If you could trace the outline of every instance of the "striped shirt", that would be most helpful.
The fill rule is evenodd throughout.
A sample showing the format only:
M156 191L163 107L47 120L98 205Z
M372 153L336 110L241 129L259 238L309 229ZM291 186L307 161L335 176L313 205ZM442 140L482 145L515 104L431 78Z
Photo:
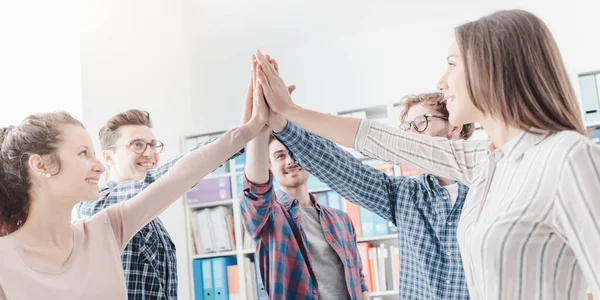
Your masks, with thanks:
M600 296L600 222L600 148L588 138L575 132L565 131L549 134L522 133L498 149L482 141L455 141L414 134L369 121L362 121L355 140L355 148L363 154L390 162L405 164L431 173L461 181L470 186L458 229L458 238L471 299L584 299L588 284L596 297Z
M306 235L301 226L299 201L282 192L276 195L273 189L273 177L271 173L269 183L257 185L252 183L244 176L244 191L241 203L242 218L246 229L255 241L259 267L264 286L271 299L320 299L316 277L311 266L312 262ZM356 237L352 223L348 215L342 211L319 205L311 194L313 201L319 213L325 239L334 250L344 266L344 277L350 300L362 299L362 292L367 290L362 270L362 264L356 242Z
M456 183L456 202L453 206L448 199L449 192L439 184L439 179L429 174L423 174L415 177L401 176L390 176L379 170L365 164L332 142L309 132L289 121L283 132L275 134L276 138L284 144L289 151L289 155L303 168L348 200L376 213L387 220L394 223L398 230L398 245L400 249L400 283L398 299L426 300L437 299L469 300L468 290L456 236L456 227L462 210L468 189L463 183Z

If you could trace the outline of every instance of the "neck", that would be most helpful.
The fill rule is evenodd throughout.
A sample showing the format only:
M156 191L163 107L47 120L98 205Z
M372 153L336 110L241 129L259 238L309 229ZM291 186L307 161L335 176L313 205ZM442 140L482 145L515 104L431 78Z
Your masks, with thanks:
M510 126L503 122L496 119L490 118L486 118L480 122L482 126L489 135L495 147L496 148L500 148L508 142L513 138L523 132L523 130Z
M71 217L72 207L57 205L55 197L48 196L32 193L30 207L27 219L23 225L15 234L19 240L27 244L32 244L52 246L68 245L73 240L73 231L71 225Z
M282 191L292 198L296 199L298 200L301 207L313 207L314 205L312 201L308 192L308 186L306 183L299 186L294 187L292 186L280 186L281 190Z
M444 178L439 177L435 177L438 179L440 185L443 186L447 186L455 183L456 181Z
M107 177L108 181L112 181L118 183L124 182L126 180L124 180L115 172L110 172L108 177L107 175Z

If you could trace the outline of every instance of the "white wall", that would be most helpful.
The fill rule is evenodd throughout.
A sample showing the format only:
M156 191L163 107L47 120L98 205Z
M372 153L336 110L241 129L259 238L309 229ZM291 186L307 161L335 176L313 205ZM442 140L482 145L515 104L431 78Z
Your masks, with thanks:
M444 70L447 51L452 40L454 27L499 9L521 8L534 12L544 19L555 35L571 73L600 67L599 45L600 39L594 38L600 26L593 17L595 1L555 1L533 0L482 1L470 0L448 1L333 1L311 0L298 2L267 0L246 1L239 0L206 1L184 0L185 27L190 58L192 109L196 117L194 130L198 132L229 128L236 124L247 81L250 55L258 48L273 55L279 60L282 74L287 84L295 84L299 87L294 94L295 101L307 107L328 112L337 111L396 101L406 94L433 90L437 80ZM586 39L585 44L596 47L583 48L580 39Z
M74 0L40 1L24 1L0 1L0 104L0 127L19 122L29 114L59 110L66 110L81 119L82 113L80 67L79 42L79 25L78 2Z
M89 132L97 143L97 132L110 116L131 108L139 108L149 111L154 122L154 134L167 145L161 155L162 161L179 153L181 137L186 130L192 126L192 118L190 110L190 86L184 42L181 3L176 0L87 0L81 2L81 51L83 104L83 117ZM189 265L187 255L183 202L178 201L160 216L177 247L179 287L180 299L189 299Z

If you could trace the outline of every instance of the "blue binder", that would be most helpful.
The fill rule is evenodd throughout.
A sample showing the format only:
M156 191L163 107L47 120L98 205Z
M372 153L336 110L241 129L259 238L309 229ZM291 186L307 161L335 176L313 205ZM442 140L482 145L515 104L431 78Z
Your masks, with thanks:
M341 197L337 192L333 191L328 191L327 194L328 203L330 208L341 210Z
M214 292L213 279L212 260L210 259L203 259L202 262L203 289L204 291L203 298L199 298L201 299L206 300L215 300Z
M227 271L227 266L233 265L237 265L237 258L230 256L228 257L221 257L213 258L213 271L214 299L217 300L228 300L229 298L228 284Z
M203 299L204 291L204 286L202 272L202 260L198 259L197 259L193 261L193 273L194 295L194 299Z

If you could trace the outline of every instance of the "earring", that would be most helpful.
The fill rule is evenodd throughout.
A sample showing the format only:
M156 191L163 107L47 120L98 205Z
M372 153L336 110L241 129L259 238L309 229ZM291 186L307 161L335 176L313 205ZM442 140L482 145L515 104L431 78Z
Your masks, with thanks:
M39 173L39 174L48 178L52 175L50 173L40 172Z

